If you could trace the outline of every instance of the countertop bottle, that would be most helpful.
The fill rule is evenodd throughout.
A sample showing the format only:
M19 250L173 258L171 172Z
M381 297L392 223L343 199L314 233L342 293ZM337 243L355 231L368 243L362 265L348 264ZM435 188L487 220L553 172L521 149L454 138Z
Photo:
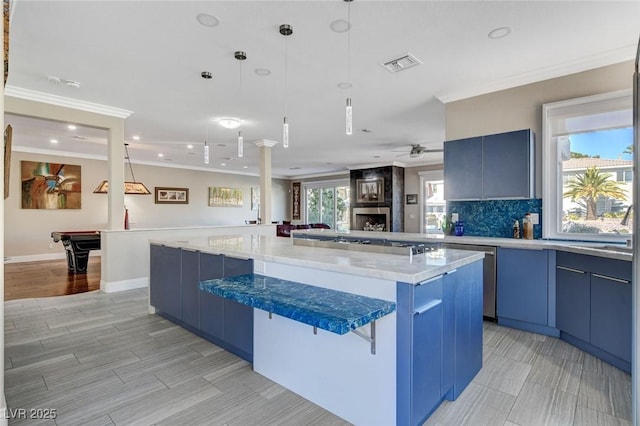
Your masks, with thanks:
M529 239L529 240L533 239L533 224L532 222L530 213L526 213L523 220L523 238L525 239Z
M515 220L513 227L513 238L518 239L520 238L520 229L518 220Z

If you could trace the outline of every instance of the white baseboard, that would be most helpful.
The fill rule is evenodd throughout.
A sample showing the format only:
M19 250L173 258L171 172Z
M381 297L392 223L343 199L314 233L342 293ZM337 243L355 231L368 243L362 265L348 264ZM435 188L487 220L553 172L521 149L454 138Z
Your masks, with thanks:
M140 278L130 279L118 281L108 282L101 280L100 285L100 290L105 293L110 293L129 290L148 287L148 277L144 277Z
M21 263L25 262L46 261L53 260L66 259L66 254L63 252L58 252L54 253L48 253L31 255L13 256L4 256L4 263ZM98 249L97 251L90 251L90 257L101 256L101 253Z

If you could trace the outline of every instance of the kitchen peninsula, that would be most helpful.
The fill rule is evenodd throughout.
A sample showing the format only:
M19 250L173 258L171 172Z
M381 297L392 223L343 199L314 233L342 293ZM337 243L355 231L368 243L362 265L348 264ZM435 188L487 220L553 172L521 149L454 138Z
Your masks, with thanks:
M482 366L482 253L440 249L411 255L367 252L295 245L293 239L253 235L229 235L193 238L185 241L151 241L150 303L158 313L252 362L254 370L354 424L381 425L420 425L437 407L443 399L456 399ZM325 327L313 317L319 310L338 308L345 313L363 308L374 308L375 314L353 322L346 328L334 326ZM282 291L283 285L304 293L306 286L323 293L332 302L325 305L316 297L306 302L316 302L312 309L305 305L305 297L286 301L286 308L268 306L279 301L268 297Z

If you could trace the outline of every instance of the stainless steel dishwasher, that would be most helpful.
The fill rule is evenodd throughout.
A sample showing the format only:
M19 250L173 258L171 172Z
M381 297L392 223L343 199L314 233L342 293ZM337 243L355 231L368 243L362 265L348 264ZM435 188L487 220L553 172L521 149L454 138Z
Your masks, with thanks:
M462 250L468 250L484 252L485 254L483 265L483 316L487 319L496 321L496 247L471 245L451 243L442 243L443 248Z

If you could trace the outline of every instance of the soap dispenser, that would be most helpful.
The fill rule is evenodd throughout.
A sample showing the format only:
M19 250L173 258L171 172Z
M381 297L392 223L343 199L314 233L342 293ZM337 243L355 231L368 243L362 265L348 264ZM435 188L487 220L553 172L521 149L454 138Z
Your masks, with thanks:
M513 227L513 238L518 239L520 238L520 229L518 220L515 220Z

